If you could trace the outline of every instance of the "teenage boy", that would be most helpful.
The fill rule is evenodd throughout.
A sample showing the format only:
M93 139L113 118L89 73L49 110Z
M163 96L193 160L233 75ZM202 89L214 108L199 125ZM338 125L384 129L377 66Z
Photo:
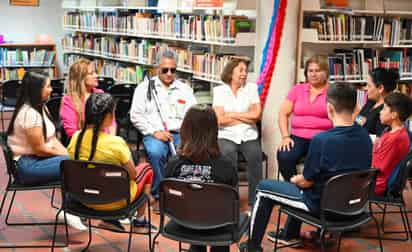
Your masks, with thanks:
M405 120L411 115L412 109L412 102L410 97L400 93L391 93L384 98L384 104L383 108L380 112L380 122L384 125L389 126L389 130L384 133L374 144L372 158L372 167L379 169L380 171L377 177L375 189L375 194L378 196L383 196L387 186L387 181L396 166L408 153L410 145L410 141L408 133L405 127Z
M372 144L367 131L353 122L353 115L356 105L356 91L348 83L332 84L327 91L327 108L328 116L333 123L334 128L314 136L310 144L302 175L296 175L288 182L269 180L262 180L257 187L257 198L253 209L251 227L251 236L248 242L248 251L262 251L261 242L274 205L280 203L292 206L315 214L319 213L320 197L323 187L327 180L333 176L350 171L371 168ZM289 216L284 227L277 236L281 244L290 244L300 237L301 221Z

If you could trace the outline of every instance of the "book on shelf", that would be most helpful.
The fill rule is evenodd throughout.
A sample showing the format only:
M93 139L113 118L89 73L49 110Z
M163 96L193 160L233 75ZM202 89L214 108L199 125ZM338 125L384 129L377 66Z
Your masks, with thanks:
M382 30L384 26L384 18L377 16L356 16L339 13L337 14L304 14L303 28L315 29L317 31L319 40L342 41L380 41L382 36Z
M35 48L31 50L19 49L0 48L0 66L20 66L18 65L25 66L52 66L54 61L55 56L55 52L50 50L43 49L39 49Z
M253 21L244 16L228 16L206 15L173 14L169 13L156 14L150 13L108 12L101 12L97 13L88 11L84 12L67 12L63 19L64 25L69 28L85 30L93 32L110 32L123 33L126 35L136 35L159 36L174 38L188 39L202 41L210 41L226 43L233 43L237 33L252 33L254 29Z
M22 67L20 68L1 68L0 71L0 80L21 80L27 70L27 69ZM38 68L40 69L31 68L30 70L36 69L36 72L42 72L46 74L51 77L55 76L54 75L54 70L51 68Z

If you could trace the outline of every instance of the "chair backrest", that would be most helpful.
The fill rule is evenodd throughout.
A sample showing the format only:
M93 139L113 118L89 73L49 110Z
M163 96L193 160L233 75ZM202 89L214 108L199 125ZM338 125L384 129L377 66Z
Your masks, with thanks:
M210 229L232 225L236 227L239 221L239 196L237 191L233 188L227 185L221 184L203 183L199 183L168 178L162 181L160 187L160 199L159 197L161 220L165 215L180 225L189 228L201 230Z
M354 216L363 213L368 205L369 197L373 190L377 171L376 169L369 169L365 170L349 172L337 175L329 179L326 183L323 190L321 200L321 217L326 215L329 213L347 216Z
M109 77L99 76L98 79L98 84L97 88L98 88L106 92L107 91L109 90L111 86L115 85L115 82L113 78Z
M130 204L130 185L128 171L123 167L106 163L78 160L65 160L61 162L62 186L62 194L68 196L72 199L84 204L106 204L118 201L123 200L128 204Z
M60 109L62 98L61 96L57 97L53 97L49 99L46 103L46 104L48 111L49 111L54 123L58 123L60 120Z
M2 83L2 101L3 105L10 106L15 106L16 104L16 102L22 82L21 80L9 80Z
M402 196L402 193L406 185L407 180L412 167L412 149L399 163L395 168L388 179L387 183L386 194L387 196L398 197Z
M7 142L7 138L6 137L2 137L0 141L6 163L7 171L9 175L10 176L16 181L18 181L18 177L17 172L18 174L17 168L17 164L15 160L13 158L13 153Z
M114 85L109 88L108 91L113 97L118 97L116 98L123 97L133 97L134 91L137 85L135 84L119 84L121 83Z
M60 78L58 79L53 79L51 80L51 84L52 90L51 97L59 97L64 95L65 81L65 79L64 78Z

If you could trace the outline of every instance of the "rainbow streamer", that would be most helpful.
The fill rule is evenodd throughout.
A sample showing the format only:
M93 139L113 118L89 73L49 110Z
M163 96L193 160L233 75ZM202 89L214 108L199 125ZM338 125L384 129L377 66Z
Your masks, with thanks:
M262 59L260 67L260 73L259 77L257 81L258 89L262 106L265 104L276 62L280 45L281 38L286 14L287 0L275 0L274 5L273 12L270 25L267 39L262 54Z

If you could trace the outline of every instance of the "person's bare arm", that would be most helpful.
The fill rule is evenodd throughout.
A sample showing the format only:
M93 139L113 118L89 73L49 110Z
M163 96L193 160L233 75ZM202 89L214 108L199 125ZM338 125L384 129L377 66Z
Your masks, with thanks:
M251 104L247 112L235 112L227 113L227 116L238 120L248 124L254 124L261 119L262 109L260 104L258 103L254 104Z
M65 147L60 144L56 143L58 139L54 140L52 138L51 142L46 144L45 140L44 140L42 127L34 127L25 130L26 135L29 143L35 153L34 154L38 156L45 157L60 155L68 155L68 153Z
M126 167L128 172L131 179L135 179L137 175L135 166L134 162L132 158L131 157L125 166Z
M283 151L288 151L294 146L294 142L290 136L289 129L289 118L293 111L293 104L290 100L286 99L285 99L282 104L279 113L278 123L282 138L282 142L278 145L278 150Z
M224 108L219 106L215 106L217 107L213 107L217 116L218 121L218 125L221 126L225 127L226 126L231 126L243 123L244 122L227 115L230 115L230 113L228 113L224 112Z
M299 174L300 175L296 175L291 178L290 182L295 184L300 188L304 189L309 188L313 186L314 182L309 180L306 180L303 175Z

